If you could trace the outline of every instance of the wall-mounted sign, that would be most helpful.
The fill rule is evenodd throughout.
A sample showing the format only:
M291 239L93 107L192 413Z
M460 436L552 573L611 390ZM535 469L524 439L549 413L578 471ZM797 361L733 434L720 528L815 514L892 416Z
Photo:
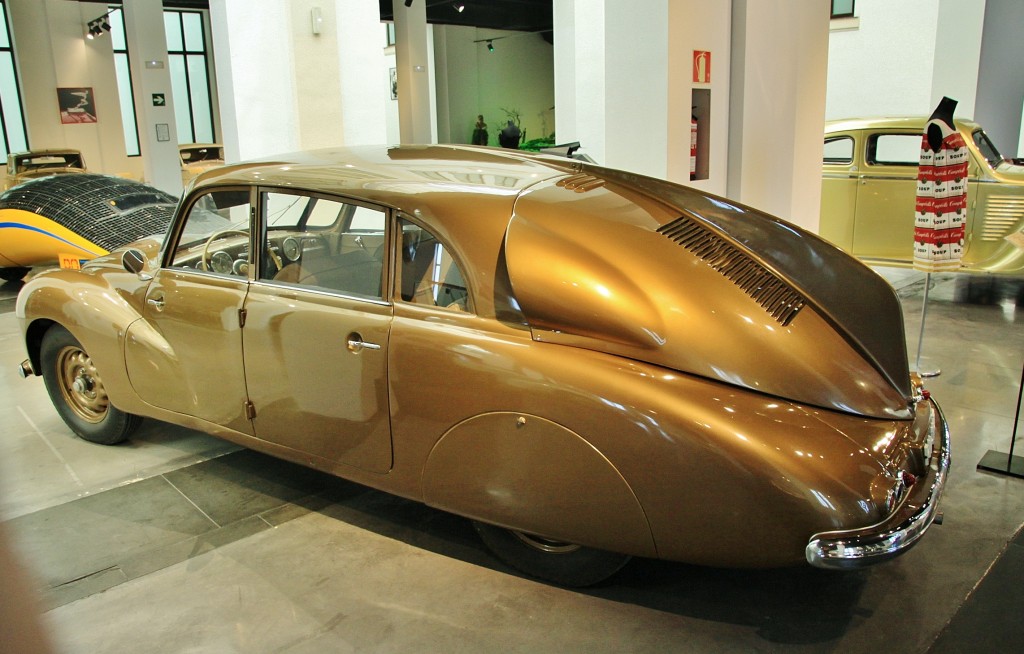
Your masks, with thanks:
M161 107L166 106L166 99L164 93L153 93L152 96L152 100L153 106L157 107Z
M169 124L163 123L155 124L157 141L162 142L170 141L170 137Z
M693 50L693 82L698 83L709 84L711 77L711 52L707 51Z
M60 115L62 124L96 123L97 119L92 88L57 88Z

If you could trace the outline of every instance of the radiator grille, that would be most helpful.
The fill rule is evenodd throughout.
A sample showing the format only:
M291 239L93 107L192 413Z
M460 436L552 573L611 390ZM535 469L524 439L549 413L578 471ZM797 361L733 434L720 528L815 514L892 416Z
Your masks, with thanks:
M756 302L781 325L786 326L790 324L805 304L804 298L792 287L738 248L692 219L685 216L659 227L657 231L688 250L713 269L731 281Z
M37 179L18 186L0 196L0 208L18 209L41 215L70 230L109 251L145 237L166 232L177 203L176 198L150 186L122 178L91 174L67 174Z
M980 240L985 241L999 241L1011 233L1024 219L1024 198L1015 196L991 195L987 200L984 212L984 225L981 231Z

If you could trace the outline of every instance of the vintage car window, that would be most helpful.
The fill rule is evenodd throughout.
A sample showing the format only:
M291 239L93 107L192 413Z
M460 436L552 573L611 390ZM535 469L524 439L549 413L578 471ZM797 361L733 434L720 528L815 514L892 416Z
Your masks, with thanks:
M194 202L189 210L177 245L174 249L170 265L179 268L193 268L205 271L246 277L248 273L250 230L250 192L245 189L224 189L203 194Z
M828 164L851 164L853 161L854 141L852 137L846 136L826 139L824 143L824 150L823 163Z
M877 134L870 138L868 143L867 164L880 165L918 166L920 159L922 134Z
M977 129L972 134L972 139L987 162L994 168L998 167L1004 160L1004 158L982 129Z
M262 204L268 221L260 279L264 280L377 299L381 299L382 279L387 215L384 211L318 195L273 191L262 193ZM354 216L359 216L357 229Z
M401 255L398 259L398 277L400 281L400 297L406 302L443 308L455 311L471 311L469 294L462 271L448 249L429 231L407 220L400 220L401 234Z

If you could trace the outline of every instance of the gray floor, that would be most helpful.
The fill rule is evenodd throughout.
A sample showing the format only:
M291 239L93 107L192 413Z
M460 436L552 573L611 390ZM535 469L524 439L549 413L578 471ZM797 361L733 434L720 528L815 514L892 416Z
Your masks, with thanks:
M608 585L585 591L565 590L521 577L490 558L465 520L244 450L195 432L148 421L131 443L114 447L95 446L73 438L54 412L40 380L21 381L13 371L23 352L12 310L17 284L0 286L0 406L6 427L0 442L0 524L37 593L42 622L57 652L345 652L352 651L481 652L760 651L829 652L1020 651L1024 537L1014 539L1024 519L1024 480L978 472L974 466L989 449L1008 450L1024 354L1024 304L1017 310L1020 282L993 286L989 305L964 303L965 277L934 276L924 342L925 366L943 369L928 385L943 407L953 430L954 462L944 504L945 520L905 557L865 572L837 574L808 569L749 572L635 560ZM916 350L924 277L916 272L885 270L904 302L911 358Z

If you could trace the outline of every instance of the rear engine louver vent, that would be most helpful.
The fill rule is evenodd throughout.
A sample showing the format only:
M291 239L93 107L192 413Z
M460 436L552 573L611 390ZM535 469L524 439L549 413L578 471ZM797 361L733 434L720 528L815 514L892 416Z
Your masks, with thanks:
M793 288L741 250L695 220L684 216L660 227L657 231L685 248L716 271L734 283L783 326L789 325L805 304L804 298Z
M583 173L565 178L557 182L556 186L564 188L580 193L586 192L601 187L605 185L605 180L601 179L589 174Z

